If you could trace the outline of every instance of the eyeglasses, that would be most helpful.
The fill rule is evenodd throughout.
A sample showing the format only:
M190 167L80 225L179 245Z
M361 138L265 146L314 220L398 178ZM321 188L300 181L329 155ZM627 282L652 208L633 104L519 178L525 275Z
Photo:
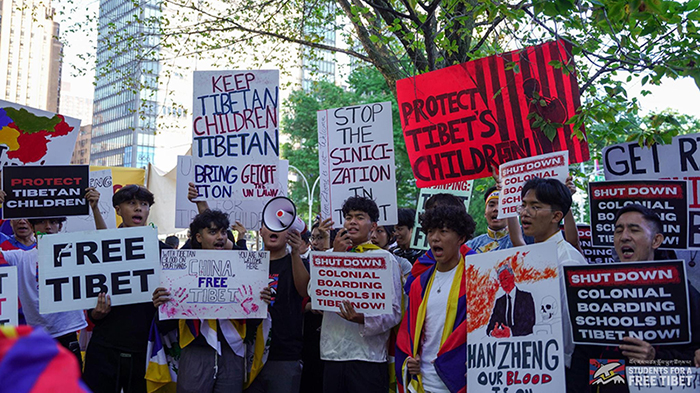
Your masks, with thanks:
M550 208L544 208L537 206L528 206L522 205L517 208L518 215L523 215L521 214L525 213L532 216L536 215L541 211L552 211L552 209Z

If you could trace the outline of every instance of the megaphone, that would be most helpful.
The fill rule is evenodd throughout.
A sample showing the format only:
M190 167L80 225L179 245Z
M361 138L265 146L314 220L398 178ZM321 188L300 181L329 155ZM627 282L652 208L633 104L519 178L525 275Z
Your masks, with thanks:
M264 225L273 232L282 232L289 229L296 230L301 234L307 231L307 227L304 221L296 214L296 205L288 198L281 195L270 200L265 206L262 212L262 220Z

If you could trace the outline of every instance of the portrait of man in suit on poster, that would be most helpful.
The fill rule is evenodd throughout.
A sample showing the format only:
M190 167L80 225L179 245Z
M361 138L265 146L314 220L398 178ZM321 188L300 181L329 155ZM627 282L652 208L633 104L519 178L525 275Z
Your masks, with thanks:
M500 286L504 294L496 300L487 328L487 335L497 338L514 337L524 336L532 334L535 323L535 307L532 295L531 293L517 288L515 284L515 275L510 265L502 265L497 272Z

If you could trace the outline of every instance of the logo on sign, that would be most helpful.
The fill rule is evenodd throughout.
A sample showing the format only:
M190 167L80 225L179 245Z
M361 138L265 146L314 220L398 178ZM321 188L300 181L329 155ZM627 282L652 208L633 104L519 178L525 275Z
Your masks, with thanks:
M590 373L589 384L591 385L626 384L625 365L625 361L621 359L590 359Z

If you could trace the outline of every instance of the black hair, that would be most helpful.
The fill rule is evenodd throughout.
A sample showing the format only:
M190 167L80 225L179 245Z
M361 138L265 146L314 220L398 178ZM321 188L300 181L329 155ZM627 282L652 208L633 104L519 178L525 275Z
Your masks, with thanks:
M38 218L28 219L28 222L33 226L47 220L50 221L55 221L59 223L60 224L62 224L66 221L66 217L52 217L50 218Z
M190 225L189 230L191 234L191 244L193 249L201 249L201 244L196 239L196 234L200 232L201 230L213 227L217 229L223 228L228 230L230 223L228 215L220 210L212 210L208 209L195 216Z
M484 202L486 202L488 198L497 188L496 186L491 186L485 191L484 198Z
M378 208L376 204L372 199L365 197L358 196L354 196L345 200L342 207L342 212L345 217L351 211L360 211L366 213L369 217L372 222L377 222L379 218L379 212Z
M169 245L174 249L178 249L179 245L179 240L177 236L172 235L167 237L166 238L164 242L165 243Z
M311 243L310 242L311 231L309 231L307 230L300 235L303 241L307 244Z
M405 226L409 229L413 228L415 224L415 216L416 212L415 209L409 208L399 208L397 211L398 218L398 222L395 226Z
M440 193L432 196L426 201L425 205L425 209L431 209L437 206L450 206L461 207L466 213L466 209L464 203L461 199L451 194L445 193Z
M427 235L430 229L438 229L447 228L453 230L461 237L465 237L465 241L472 238L476 225L472 217L468 214L464 208L448 205L439 205L427 210L420 216L420 222L423 232Z
M659 215L646 207L642 205L638 204L629 204L620 209L617 213L615 219L616 224L618 220L623 214L630 212L635 212L640 213L646 222L651 226L654 233L653 235L659 234L663 234L663 226Z
M154 204L154 194L150 192L147 188L139 185L131 184L121 188L113 194L112 201L114 207L115 207L122 203L136 199L136 200L143 201L147 202L150 206Z
M538 201L545 204L550 205L553 211L561 211L564 216L569 212L572 204L572 199L570 190L561 182L559 180L550 178L546 179L538 178L532 178L525 183L522 189L521 198L524 198L528 191L533 190Z

